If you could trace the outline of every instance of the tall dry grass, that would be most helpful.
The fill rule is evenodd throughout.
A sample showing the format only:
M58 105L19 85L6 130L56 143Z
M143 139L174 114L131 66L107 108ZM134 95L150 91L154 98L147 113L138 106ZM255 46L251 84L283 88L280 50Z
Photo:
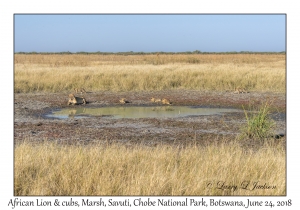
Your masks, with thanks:
M256 151L249 149L245 150L236 142L225 142L218 145L213 144L203 147L192 145L185 148L163 145L155 147L135 146L129 148L123 145L114 144L110 145L68 146L48 142L37 144L33 144L26 141L15 146L14 185L14 196L27 195L282 195L286 195L285 151L283 146L278 145L266 144ZM271 186L276 188L268 189L252 189L256 182L261 186ZM218 189L227 186L237 186L236 190L230 189ZM247 189L242 189L245 183L249 183Z
M117 91L165 90L176 89L215 90L221 91L228 90L232 90L237 87L242 87L252 91L266 91L285 92L285 76L286 72L285 65L285 55L244 54L222 55L220 54L208 55L99 55L29 55L15 54L14 85L14 90L16 93L23 92L34 92L38 91L51 92L69 91L76 87L83 87L90 91L110 90Z

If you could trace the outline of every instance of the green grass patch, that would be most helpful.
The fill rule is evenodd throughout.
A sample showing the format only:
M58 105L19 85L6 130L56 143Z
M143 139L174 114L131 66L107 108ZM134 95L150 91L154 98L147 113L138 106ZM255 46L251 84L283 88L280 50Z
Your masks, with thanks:
M270 103L266 102L259 107L258 110L246 111L244 108L245 118L246 116L247 125L243 127L242 128L242 132L241 137L247 137L255 139L261 139L269 137L273 135L274 135L274 130L275 122L270 117Z

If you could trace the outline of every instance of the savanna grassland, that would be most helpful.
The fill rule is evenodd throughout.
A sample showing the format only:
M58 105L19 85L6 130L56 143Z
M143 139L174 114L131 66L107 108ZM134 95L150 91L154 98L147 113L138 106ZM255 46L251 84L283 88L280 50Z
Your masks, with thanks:
M285 55L281 54L268 55L262 54L227 54L173 55L95 55L44 55L40 54L34 55L15 54L15 86L14 84L15 93L32 92L38 91L53 92L69 91L76 87L83 87L91 91L111 90L112 91L139 91L181 89L204 90L215 90L219 91L232 90L237 87L242 87L251 91L266 91L285 92Z
M275 138L275 128L285 128L285 121L271 118L275 111L285 114L286 69L286 58L284 54L149 54L142 55L85 54L15 54L14 63L15 122L14 127L14 195L195 195L286 195L286 137ZM66 107L68 94L75 88L85 88L87 92L85 96L90 103L81 107L120 106L118 98L125 97L130 101L129 106L155 106L150 101L151 97L171 98L174 106L178 105L216 107L237 107L241 109L240 113L218 116L205 116L165 119L125 119L115 120L102 117L59 119L48 119L44 115L52 110ZM250 93L234 94L233 90L238 87L244 88Z
M14 191L15 195L144 195L286 195L285 180L285 151L282 145L274 144L272 141L263 145L258 151L242 149L237 142L224 142L220 144L212 144L202 147L191 145L184 148L162 145L155 147L147 147L140 145L129 147L121 144L78 146L62 145L47 142L35 145L25 142L15 147L15 184ZM227 186L237 186L235 189Z

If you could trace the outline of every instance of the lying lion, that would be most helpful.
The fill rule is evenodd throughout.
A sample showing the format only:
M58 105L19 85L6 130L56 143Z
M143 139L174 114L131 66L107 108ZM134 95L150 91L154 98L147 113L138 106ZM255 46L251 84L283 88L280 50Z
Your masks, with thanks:
M243 88L236 88L234 92L234 93L238 94L243 93L248 93L248 91L247 91Z
M80 94L86 93L85 89L83 88L77 89L79 88L74 88L75 93L82 93Z
M122 104L129 103L129 101L128 101L124 98L122 98L118 101Z
M171 102L169 100L164 98L163 100L162 98L162 104L169 104L170 106Z
M83 97L77 97L73 94L69 94L68 106L69 105L74 104L72 105L86 104L86 99Z
M152 101L150 102L156 102L157 103L162 101L162 100L158 98L153 98L153 96L150 100Z

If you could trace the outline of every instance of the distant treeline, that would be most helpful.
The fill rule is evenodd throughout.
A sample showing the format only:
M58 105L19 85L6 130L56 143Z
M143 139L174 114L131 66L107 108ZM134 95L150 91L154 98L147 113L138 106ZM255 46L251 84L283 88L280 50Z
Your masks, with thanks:
M68 52L70 51L64 52L18 52L14 53L17 54L79 54L92 55L96 54L103 55L152 55L160 55L167 54L165 55L180 54L283 54L287 53L285 51L279 52L260 52L246 51L242 51L236 52L238 51L222 52L202 52L198 50L194 50L196 51L176 52L135 52L131 51L127 52L99 52L101 51L93 52L82 52L84 51L78 52Z

